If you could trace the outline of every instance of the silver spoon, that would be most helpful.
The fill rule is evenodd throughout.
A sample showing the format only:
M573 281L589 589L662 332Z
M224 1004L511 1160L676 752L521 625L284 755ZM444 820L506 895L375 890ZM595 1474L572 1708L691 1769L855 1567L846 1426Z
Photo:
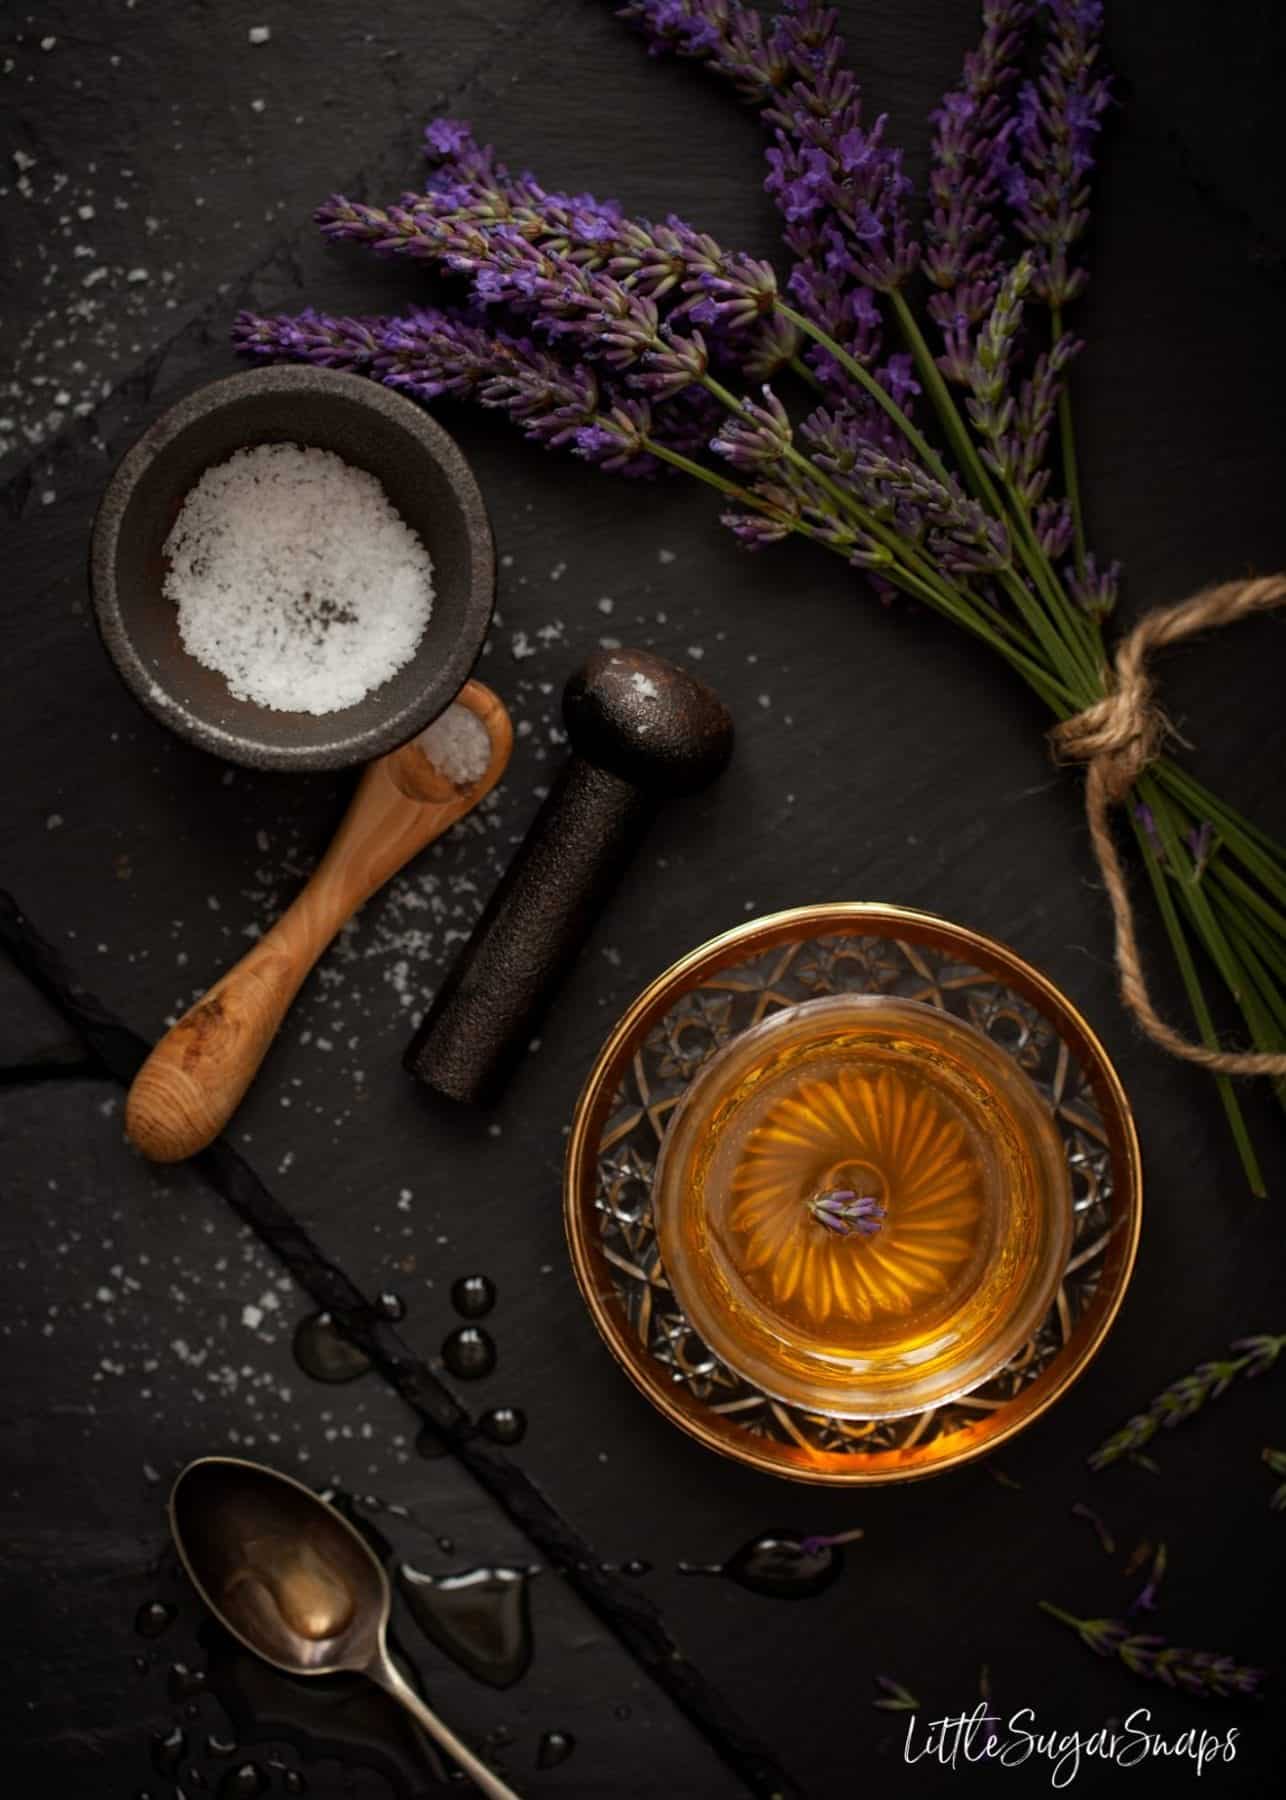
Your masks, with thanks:
M361 1536L341 1514L300 1483L267 1467L236 1458L213 1456L194 1460L177 1478L169 1500L170 1527L183 1565L207 1608L246 1647L276 1667L296 1677L358 1671L398 1701L491 1800L519 1800L514 1791L490 1771L416 1694L392 1662L385 1642L392 1595L383 1569Z

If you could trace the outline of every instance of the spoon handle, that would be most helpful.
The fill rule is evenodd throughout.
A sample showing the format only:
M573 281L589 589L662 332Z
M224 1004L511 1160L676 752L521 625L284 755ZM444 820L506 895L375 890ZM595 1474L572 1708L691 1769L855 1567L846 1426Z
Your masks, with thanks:
M426 1732L457 1764L489 1800L519 1800L519 1796L477 1757L424 1702L403 1677L392 1662L383 1645L366 1669L368 1677L398 1701Z
M461 790L438 775L414 746L404 746L368 766L332 842L301 894L237 965L218 980L161 1039L136 1076L126 1101L126 1135L147 1158L161 1162L181 1161L205 1148L226 1126L254 1078L303 980L351 914L415 855L474 807L504 771L508 742L506 717L502 742L493 731L493 759L485 777ZM481 716L484 700L503 710L491 691L471 682L460 698ZM406 792L418 772L406 764L418 764L419 796Z

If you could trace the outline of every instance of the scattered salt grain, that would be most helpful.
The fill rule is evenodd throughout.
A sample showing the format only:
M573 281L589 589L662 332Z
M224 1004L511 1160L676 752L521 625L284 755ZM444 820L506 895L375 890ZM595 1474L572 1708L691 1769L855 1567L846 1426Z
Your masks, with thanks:
M455 702L421 733L415 741L431 764L456 785L465 785L475 782L485 774L491 759L491 739L484 723L468 708Z
M277 710L324 714L355 704L410 660L429 620L433 598L431 561L421 541L396 512L377 479L330 452L288 444L267 444L242 450L207 470L188 494L164 547L170 564L163 590L177 604L180 635L188 651L202 664L223 674L234 696Z
M266 43L270 40L271 34L270 28L266 26L255 26L248 29L248 42L253 45L261 45Z

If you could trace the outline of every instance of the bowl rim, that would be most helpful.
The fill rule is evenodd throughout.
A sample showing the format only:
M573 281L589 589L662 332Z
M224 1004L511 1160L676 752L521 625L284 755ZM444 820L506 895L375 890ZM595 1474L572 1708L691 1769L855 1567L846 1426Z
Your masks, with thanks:
M930 1013L954 1033L977 1044L994 1062L1006 1064L1017 1077L1023 1102L1049 1140L1041 1149L1056 1159L1055 1192L1048 1197L1056 1215L1050 1233L1052 1263L1044 1281L1031 1283L1023 1305L996 1338L981 1368L953 1377L954 1384L938 1395L878 1406L868 1401L858 1408L836 1408L832 1416L857 1423L904 1418L954 1402L998 1375L1024 1344L1047 1313L1062 1281L1073 1240L1073 1194L1062 1143L1049 1104L1019 1063L972 1022L918 1000L877 992L843 992L807 999L781 1007L727 1039L689 1079L668 1120L658 1147L652 1183L652 1205L657 1243L672 1291L702 1341L736 1374L770 1398L798 1408L804 1402L743 1368L722 1342L717 1346L704 1328L709 1317L699 1318L684 1296L663 1253L664 1171L677 1155L684 1119L690 1122L698 1090L707 1088L718 1065L748 1039L785 1035L798 1024L797 1015L814 1008L826 1008L838 1018L857 1009Z
M306 771L337 769L372 760L410 740L444 711L469 677L480 656L494 610L496 564L493 535L482 492L463 451L447 431L417 403L367 377L311 365L274 365L230 373L202 383L179 398L142 431L118 462L99 501L89 540L89 582L94 619L104 648L125 685L146 712L181 738L230 762L259 769ZM376 723L339 733L322 744L296 745L244 731L230 731L194 716L159 683L137 650L125 621L115 574L122 524L140 479L177 437L201 420L250 395L328 392L357 404L404 429L443 472L464 513L469 544L468 590L465 625L438 666L431 684Z
M797 906L741 922L695 947L658 974L626 1008L594 1061L576 1103L563 1167L564 1226L577 1283L595 1326L616 1361L642 1395L681 1431L724 1457L781 1479L813 1485L839 1487L874 1486L927 1478L976 1460L1028 1428L1058 1401L1093 1362L1121 1308L1135 1268L1142 1218L1142 1161L1129 1100L1110 1057L1082 1014L1052 981L1006 945L984 933L922 910L880 901L836 901ZM595 1276L602 1253L587 1228L593 1208L582 1203L582 1190L593 1191L598 1135L609 1108L621 1055L694 979L791 940L799 933L853 930L873 921L918 931L981 957L983 967L999 966L1012 983L1069 1031L1095 1079L1122 1197L1122 1226L1116 1245L1118 1258L1110 1296L1093 1317L1073 1355L1065 1344L1055 1375L1034 1403L990 1432L965 1441L936 1460L899 1463L857 1456L843 1459L853 1467L787 1465L749 1433L734 1441L722 1436L659 1379L631 1333L610 1281ZM880 1468L860 1466L880 1460Z

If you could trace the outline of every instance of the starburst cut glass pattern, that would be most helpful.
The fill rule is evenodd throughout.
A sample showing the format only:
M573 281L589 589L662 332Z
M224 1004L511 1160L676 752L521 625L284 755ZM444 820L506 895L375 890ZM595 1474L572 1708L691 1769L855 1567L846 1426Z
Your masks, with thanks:
M925 1467L1000 1422L1050 1375L1100 1307L1105 1275L1119 1283L1121 1234L1130 1228L1134 1196L1118 1194L1112 1141L1089 1070L1052 1019L1001 976L907 930L807 932L769 949L748 946L745 960L714 969L675 997L630 1046L593 1151L598 1181L585 1196L604 1266L604 1302L613 1308L657 1387L677 1392L694 1420L702 1419L730 1451L741 1440L770 1444L783 1471L801 1472L818 1461L835 1470L851 1459L883 1470ZM666 1128L691 1079L726 1043L783 1008L838 992L886 993L937 1007L984 1032L1028 1074L1052 1110L1071 1181L1074 1238L1062 1281L1044 1316L1000 1372L953 1401L909 1415L858 1420L786 1403L740 1375L710 1349L675 1297L660 1254L652 1205L645 1200ZM864 1257L879 1238L836 1242L835 1249Z

